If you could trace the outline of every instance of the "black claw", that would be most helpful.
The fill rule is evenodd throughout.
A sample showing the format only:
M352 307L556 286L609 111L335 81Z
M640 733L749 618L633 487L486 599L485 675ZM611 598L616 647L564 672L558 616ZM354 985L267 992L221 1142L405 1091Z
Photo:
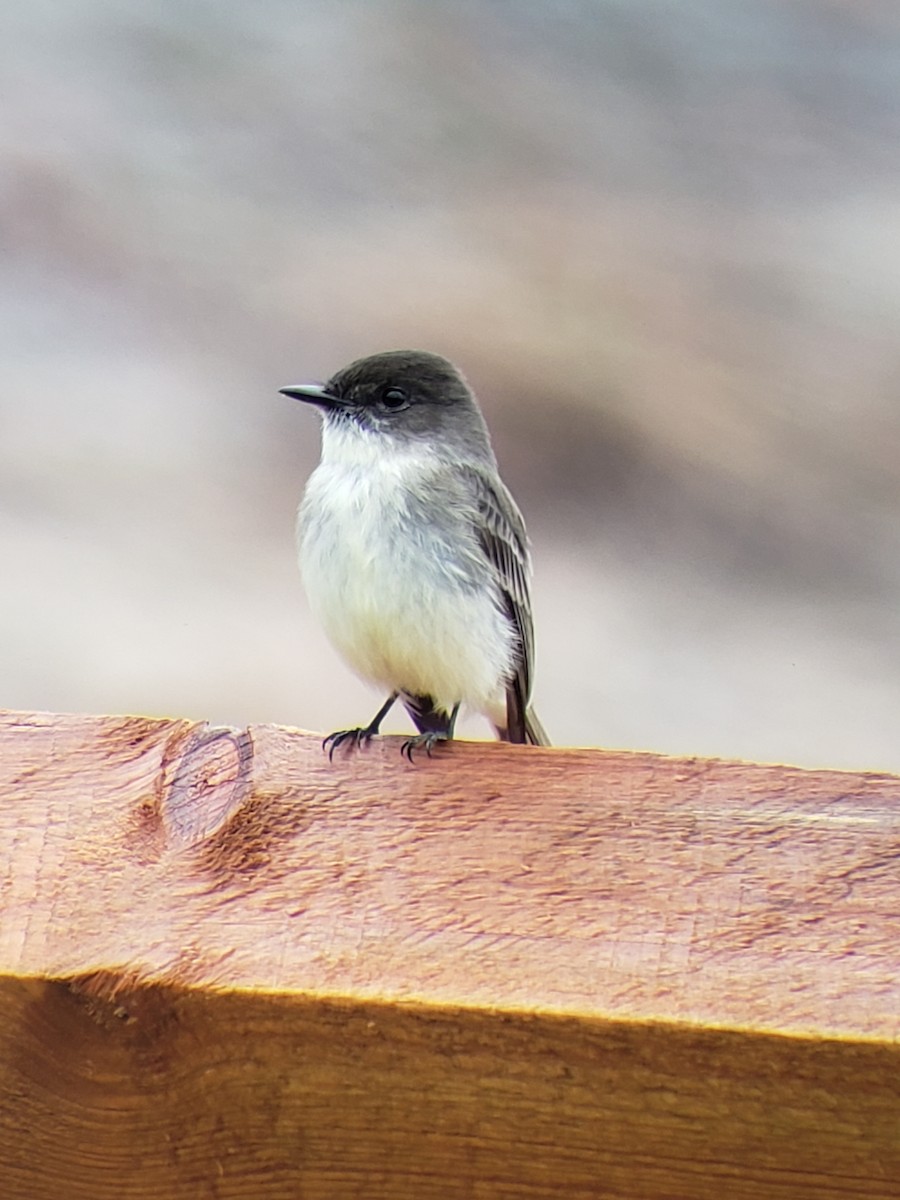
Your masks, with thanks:
M323 741L322 745L323 751L327 749L329 761L333 762L334 751L348 741L352 743L351 748L358 748L367 743L379 733L381 723L398 697L398 693L394 692L389 697L367 727L358 727L329 734Z
M370 741L377 731L369 727L359 727L351 729L333 732L323 739L322 745L323 751L327 750L329 761L333 762L334 751L349 741L352 749L357 749Z
M433 757L433 749L439 743L446 742L452 740L450 735L445 732L432 732L420 734L404 741L400 752L407 758L410 763L414 762L413 752L417 750L424 749L428 757Z

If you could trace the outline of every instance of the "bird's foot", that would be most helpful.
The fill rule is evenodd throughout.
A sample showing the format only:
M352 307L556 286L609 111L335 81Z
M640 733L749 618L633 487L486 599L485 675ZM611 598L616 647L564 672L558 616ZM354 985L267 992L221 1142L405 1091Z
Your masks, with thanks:
M421 733L414 737L407 739L401 747L401 753L406 756L410 763L414 762L413 755L415 751L424 749L428 756L432 757L434 747L439 743L452 741L452 734L448 732L441 732L431 731L429 732Z
M358 749L369 742L378 732L378 726L367 726L333 732L323 740L322 747L328 753L329 761L333 761L334 751L345 744L349 750Z
M329 761L333 761L334 751L341 745L348 744L350 749L357 749L366 744L379 733L381 723L398 697L398 692L392 692L368 726L339 731L329 734L323 741L322 746L328 753Z

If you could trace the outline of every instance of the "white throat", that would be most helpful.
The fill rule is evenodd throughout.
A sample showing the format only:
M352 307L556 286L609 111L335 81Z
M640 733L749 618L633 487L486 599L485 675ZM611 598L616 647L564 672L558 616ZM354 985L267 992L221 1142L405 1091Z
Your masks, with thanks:
M321 462L323 466L347 470L382 471L395 471L406 473L411 469L437 464L437 456L427 445L416 439L399 439L363 427L354 422L345 420L335 421L326 419L323 426Z

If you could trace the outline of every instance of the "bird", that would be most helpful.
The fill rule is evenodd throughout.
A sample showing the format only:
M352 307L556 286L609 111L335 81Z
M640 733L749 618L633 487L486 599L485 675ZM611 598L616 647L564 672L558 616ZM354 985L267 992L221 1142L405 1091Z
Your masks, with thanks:
M399 698L419 732L401 745L407 758L452 739L461 705L487 716L501 741L549 746L547 735L530 706L534 661L530 550L523 516L499 474L488 431L476 397L460 371L446 357L419 350L392 350L354 360L322 384L297 384L279 389L281 394L316 406L322 418L321 460L308 480L298 514L297 535L300 570L310 606L336 650L360 677L387 692L387 699L368 725L331 732L323 743L331 759L337 747L360 748L378 734L384 718Z

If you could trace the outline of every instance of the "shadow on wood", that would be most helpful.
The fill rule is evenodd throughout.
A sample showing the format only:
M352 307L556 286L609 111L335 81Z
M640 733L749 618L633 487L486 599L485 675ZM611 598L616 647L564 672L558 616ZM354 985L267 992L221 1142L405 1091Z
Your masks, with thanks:
M336 1198L569 1197L712 1198L900 1197L900 942L897 917L900 779L620 753L458 743L411 767L390 737L330 766L317 738L275 727L217 731L183 721L8 714L0 720L0 1195L18 1198L183 1196Z

